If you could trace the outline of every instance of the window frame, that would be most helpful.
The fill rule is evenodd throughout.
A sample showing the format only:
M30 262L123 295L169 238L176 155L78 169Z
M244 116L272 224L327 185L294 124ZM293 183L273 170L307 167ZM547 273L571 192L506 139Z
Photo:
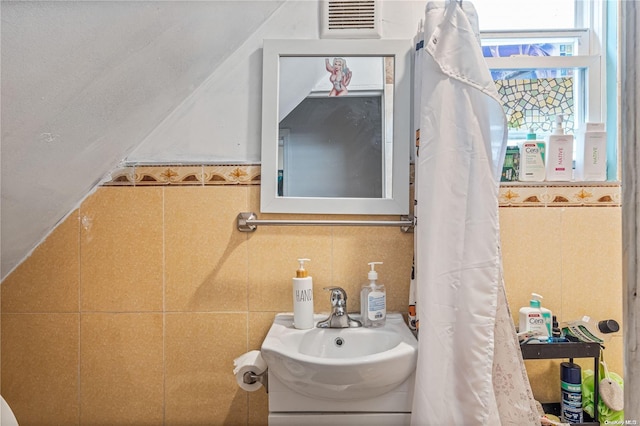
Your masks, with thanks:
M489 57L485 59L490 70L513 69L544 69L577 68L586 70L585 80L586 99L584 120L592 122L604 122L606 107L606 88L601 54L592 54L590 41L592 31L588 29L576 29L574 30L546 30L524 31L493 31L481 32L481 38L483 42L490 40L509 40L520 41L530 39L535 40L565 38L575 38L578 42L578 49L574 56L531 56ZM578 125L584 125L580 116L580 120L575 120Z
M488 66L491 70L514 69L555 69L564 68L583 69L586 71L585 76L585 86L586 94L584 119L581 117L576 117L578 126L583 125L583 120L594 122L603 122L603 112L601 107L605 98L601 74L601 57L596 55L588 55L588 56L542 57L537 57L523 56L504 58L485 58Z
M605 123L607 131L607 182L619 182L621 177L620 120L619 112L618 49L619 36L617 27L620 17L620 8L618 3L604 0L574 0L574 23L573 28L564 30L498 31L489 30L481 32L481 39L504 38L508 33L512 38L521 37L523 33L540 38L546 34L560 36L572 33L582 32L579 44L579 51L576 56L586 56L586 63L589 75L587 88L590 92L586 119ZM502 58L485 58L490 67L504 65L499 62L493 60ZM596 97L595 92L600 92ZM538 60L546 58L538 57Z

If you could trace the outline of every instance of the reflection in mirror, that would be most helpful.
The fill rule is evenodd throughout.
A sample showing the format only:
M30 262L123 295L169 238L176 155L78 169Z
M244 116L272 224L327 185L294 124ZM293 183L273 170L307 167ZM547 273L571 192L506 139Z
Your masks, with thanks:
M393 87L393 57L377 57L322 58L318 57L280 57L280 68L279 87L286 88L291 82L298 90L280 90L279 108L278 196L312 197L391 198L391 188L385 186L384 176L392 174L392 153L390 137L385 141L385 135L392 135Z
M262 169L261 212L376 214L408 214L409 127L409 74L409 43L405 41L324 40L286 41L264 40Z

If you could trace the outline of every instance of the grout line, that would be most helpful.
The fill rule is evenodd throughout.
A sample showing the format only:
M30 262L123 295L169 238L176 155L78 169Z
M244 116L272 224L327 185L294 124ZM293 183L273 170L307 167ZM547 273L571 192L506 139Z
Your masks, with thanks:
M135 311L85 311L81 312L73 311L48 311L26 312L7 312L3 311L2 313L8 315L35 315L52 314L71 315L82 314L80 315L89 314L169 314L240 314L244 315L249 311L245 310L213 310L209 311L205 310L168 310L164 311L154 310L146 311L139 310ZM283 312L280 310L260 310L254 312L269 312L276 313Z
M245 350L248 351L250 346L250 287L249 283L251 260L249 238L249 233L246 233L245 237L246 245L245 243L246 259L246 271L245 275L246 283L246 309L245 314L246 336L246 343ZM246 412L245 417L247 424L249 424L250 412L250 399L249 392L245 392L246 404ZM251 194L251 190L248 186L245 190L245 201L246 211L249 211Z
M559 267L560 273L559 272L560 282L560 313L562 312L563 304L563 298L564 290L563 292L564 280L564 272L563 268L564 264L563 253L565 246L565 241L566 235L564 231L564 227L563 223L565 219L565 211L561 210L559 214L559 227L560 231L559 256L558 256L560 263ZM561 318L559 315L557 318ZM555 314L558 315L558 313Z
M246 233L245 237L246 245L245 243L246 259L247 259L245 279L246 291L246 304L247 322L246 320L247 328L247 339L246 346L248 351L249 345L249 324L250 302L250 270L251 266L250 243L250 233ZM245 190L245 203L246 211L249 211L250 207L251 190L248 186Z
M165 351L166 345L166 231L165 215L166 207L166 192L164 187L162 190L162 225L161 229L162 231L162 356L163 392L162 396L163 418L163 425L166 424L166 394L167 390L166 379L166 355Z
M333 228L330 228L330 261L329 260L330 266L330 274L331 280L330 284L331 286L335 286L334 261L334 253L335 233L336 229L332 227Z
M78 358L77 375L78 373L77 382L77 402L78 406L77 411L78 419L78 423L81 423L82 409L82 382L81 378L82 370L82 310L82 241L82 213L81 215L82 203L77 210L78 214L77 218L78 232L78 345L77 354Z

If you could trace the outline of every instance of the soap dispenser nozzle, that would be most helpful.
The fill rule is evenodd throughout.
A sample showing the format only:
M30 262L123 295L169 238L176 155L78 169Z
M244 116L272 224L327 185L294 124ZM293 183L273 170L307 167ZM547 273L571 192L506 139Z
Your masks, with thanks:
M564 129L563 124L564 118L562 114L560 114L555 116L555 127L553 133L553 134L562 135L564 134Z
M299 268L296 272L296 278L306 278L308 275L307 271L304 268L304 262L309 261L311 260L307 258L301 258L299 259L298 260L299 264Z
M378 276L377 272L375 270L375 265L380 265L384 263L382 262L369 262L368 265L370 265L371 269L370 270L368 273L368 278L370 281L374 281L377 280Z
M536 293L531 293L531 294L530 306L533 307L540 308L541 304L541 299L543 299L544 298L540 295Z

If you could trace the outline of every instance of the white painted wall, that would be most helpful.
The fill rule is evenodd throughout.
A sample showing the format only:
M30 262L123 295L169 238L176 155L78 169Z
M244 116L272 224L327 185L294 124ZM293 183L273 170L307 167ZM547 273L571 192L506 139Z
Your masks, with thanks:
M288 1L271 16L268 22L251 35L201 86L160 124L127 158L127 162L156 163L181 161L186 162L260 162L262 68L261 51L263 39L319 39L319 3L315 1L297 1ZM382 38L399 39L413 39L427 1L384 0L382 4Z
M1 88L2 139L1 144L1 192L2 262L0 267L3 278L84 198L109 170L113 168L234 52L281 5L282 1L52 1L35 2L21 1L0 3L2 20L0 31L2 47Z
M2 279L20 263L55 226L82 201L108 172L123 161L151 163L204 162L260 162L262 40L266 38L319 38L319 2L315 0L253 0L165 1L155 0L122 2L61 1L49 2L1 2L2 69L1 82L2 141L1 152L1 273ZM426 1L383 0L382 4L383 38L413 39Z

